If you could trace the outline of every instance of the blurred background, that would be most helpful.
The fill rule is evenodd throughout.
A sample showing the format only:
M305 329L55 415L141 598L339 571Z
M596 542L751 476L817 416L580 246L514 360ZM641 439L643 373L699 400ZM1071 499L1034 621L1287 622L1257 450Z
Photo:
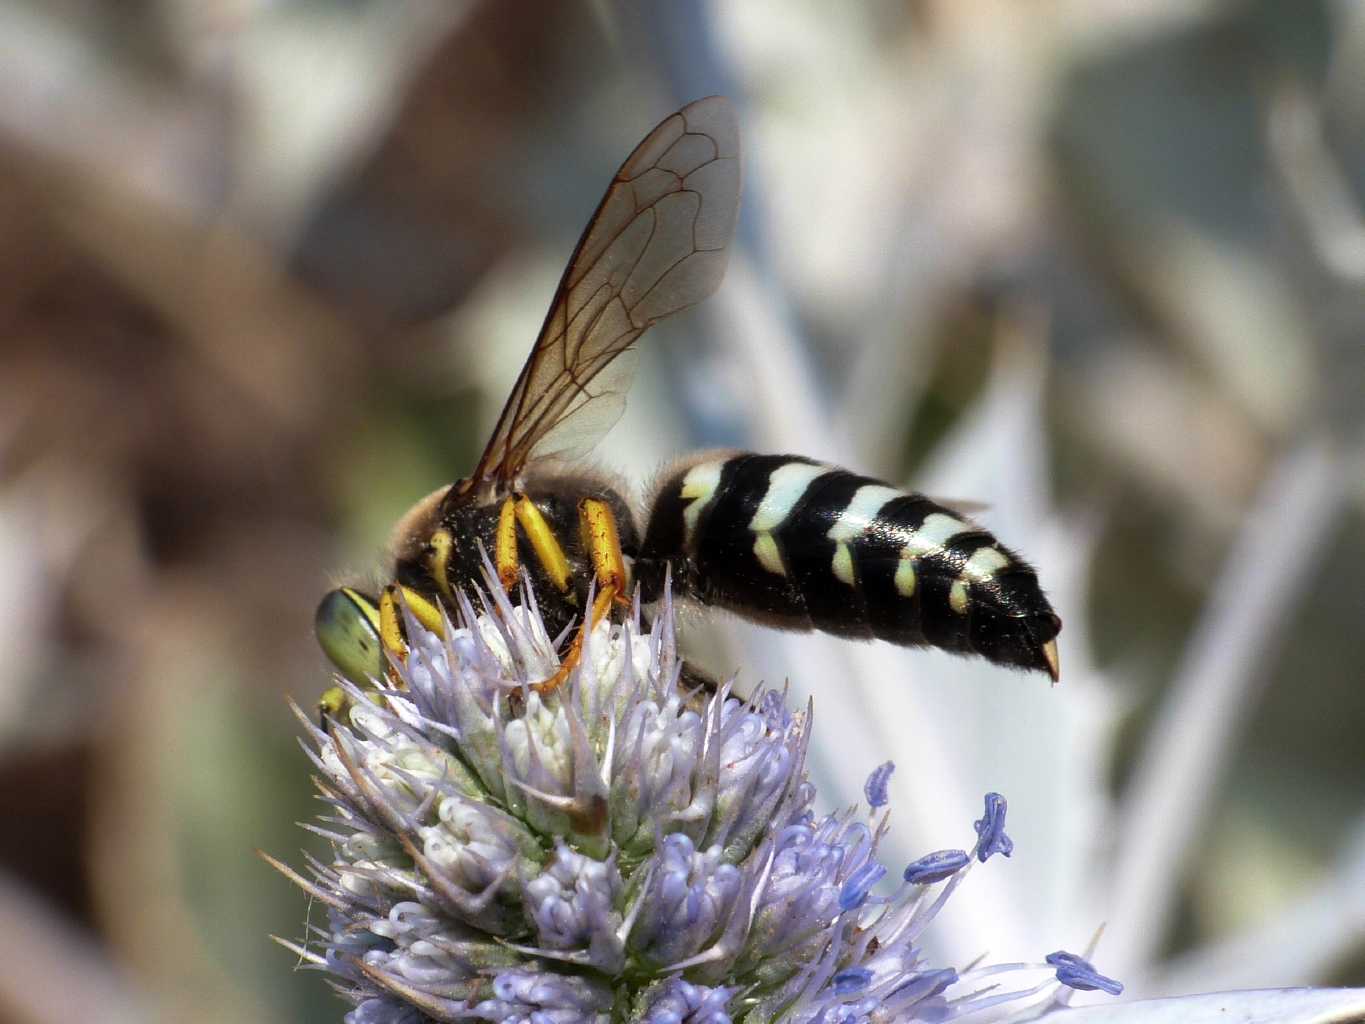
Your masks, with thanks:
M413 499L468 470L535 335L564 261L616 166L653 125L690 98L724 92L737 106L747 159L741 240L720 294L647 336L628 414L593 456L645 490L665 460L701 445L801 452L939 495L986 502L981 521L1035 562L1064 622L1061 686L937 654L782 635L693 612L682 625L688 653L749 691L764 680L816 701L812 764L825 810L857 801L866 772L893 758L891 868L931 849L969 845L986 789L1009 797L1016 854L972 874L931 933L941 961L1030 959L1101 938L1095 961L1138 996L1273 985L1365 983L1365 5L1351 2L980 0L503 3L442 0L0 0L0 1021L337 1021L344 1007L266 935L302 936L308 901L254 855L326 851L293 824L316 813L286 694L307 706L328 682L310 630L316 599L338 580L373 581L389 526Z

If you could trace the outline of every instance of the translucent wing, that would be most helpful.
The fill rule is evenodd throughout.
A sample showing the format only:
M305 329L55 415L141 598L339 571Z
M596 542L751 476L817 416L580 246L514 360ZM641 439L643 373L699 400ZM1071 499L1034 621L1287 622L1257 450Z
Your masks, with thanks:
M724 97L711 97L689 104L657 126L637 147L615 176L567 266L536 343L515 384L477 468L465 488L489 483L510 484L531 460L554 457L575 458L589 451L620 417L636 362L635 342L650 325L696 303L714 291L723 276L738 210L740 175L738 131L731 105Z
M972 499L947 498L934 495L924 495L932 501L953 511L969 517L983 513L990 509L990 503Z

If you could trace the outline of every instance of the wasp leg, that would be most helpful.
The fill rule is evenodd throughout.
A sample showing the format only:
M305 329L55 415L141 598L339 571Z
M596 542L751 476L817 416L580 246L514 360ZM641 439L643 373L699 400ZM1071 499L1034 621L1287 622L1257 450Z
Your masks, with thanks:
M382 591L380 601L380 638L383 649L399 661L405 661L408 650L396 594L398 586L391 584Z
M578 506L582 543L589 556L598 590L592 606L554 675L532 687L537 693L546 694L558 688L578 664L586 635L609 614L613 604L629 604L626 596L626 569L615 518L606 502L586 497Z
M515 586L520 570L516 531L516 502L510 497L503 501L500 509L494 547L495 565L499 580L504 590L510 592Z
M524 495L517 495L515 503L515 518L527 537L538 560L553 584L562 593L568 591L572 582L572 572L568 559L551 526L538 507ZM504 581L505 590L511 586Z
M389 584L382 593L379 606L379 632L382 645L398 662L406 662L408 646L403 626L400 605L400 595L403 604L418 622L428 630L444 638L445 633L443 616L439 607L432 601L410 588L396 584ZM401 682L390 673L391 680L397 683Z
M615 517L607 503L598 499L586 498L580 501L578 510L583 547L588 552L598 586L603 590L610 589L618 602L628 606L629 602L625 595L627 587L627 572Z
M319 698L316 705L316 710L320 727L325 731L330 731L330 723L338 719L347 709L349 701L342 687L338 685L328 688Z
M552 692L565 682L570 674L579 663L585 638L592 628L608 614L617 594L609 587L599 591L587 616L562 658L559 668L551 677L532 685L533 690L542 695Z

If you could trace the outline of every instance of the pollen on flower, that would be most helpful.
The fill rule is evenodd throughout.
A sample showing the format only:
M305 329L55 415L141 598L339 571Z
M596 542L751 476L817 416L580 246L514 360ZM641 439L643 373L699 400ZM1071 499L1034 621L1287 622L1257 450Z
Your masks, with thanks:
M459 600L460 615L441 638L407 618L410 652L394 686L375 694L342 682L350 708L325 731L300 714L327 814L316 829L334 843L329 861L312 861L307 877L272 861L327 908L327 921L290 948L328 976L350 1005L348 1024L417 1024L424 1021L630 1021L645 1024L952 1020L1014 998L1022 1011L1059 986L1113 990L1116 984L1070 953L1046 964L957 969L929 966L920 944L923 933L974 863L964 850L942 850L912 863L893 887L876 853L886 819L868 825L850 810L819 816L804 765L812 728L811 708L795 712L771 689L741 700L725 685L695 691L683 683L668 596L654 621L602 622L587 636L578 665L561 688L542 697L530 687L556 670L558 657L532 604L517 608L492 580L489 593ZM1013 848L1004 831L1004 799L990 794L972 852L979 862ZM987 973L1050 970L1044 981L1005 995ZM889 762L870 774L865 795L874 813L886 803Z

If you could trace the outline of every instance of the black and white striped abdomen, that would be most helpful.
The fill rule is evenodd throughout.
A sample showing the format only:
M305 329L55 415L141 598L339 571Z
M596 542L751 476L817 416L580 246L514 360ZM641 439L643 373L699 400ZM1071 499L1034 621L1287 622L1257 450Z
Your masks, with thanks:
M978 654L998 663L1057 674L1055 637L1061 625L1040 589L1035 571L978 526L931 499L798 456L726 453L702 456L668 474L654 501L636 570L648 599L658 591L665 565L672 564L676 588L700 600L773 625Z

